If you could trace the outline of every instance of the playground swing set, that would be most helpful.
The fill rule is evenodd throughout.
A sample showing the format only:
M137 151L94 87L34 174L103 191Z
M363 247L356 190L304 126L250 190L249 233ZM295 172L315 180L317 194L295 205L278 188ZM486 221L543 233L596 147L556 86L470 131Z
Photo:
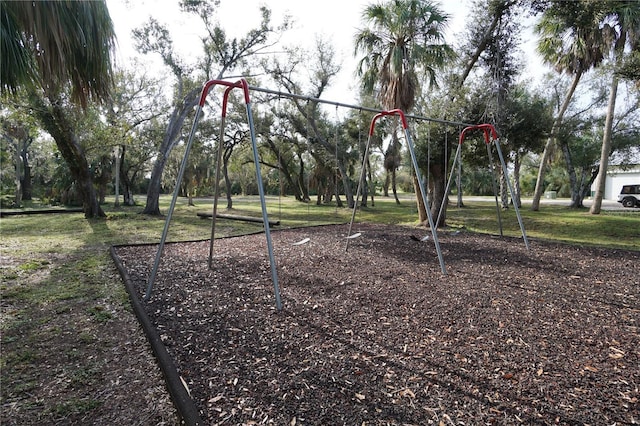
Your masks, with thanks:
M263 222L277 311L281 311L282 305L277 270L270 229L274 222L270 222L268 217L252 112L249 94L250 90L261 91L287 97L310 100L327 103L350 108L355 106L299 95L279 92L262 88L249 86L246 80L243 78L234 82L223 80L211 80L206 82L202 89L191 130L187 141L177 177L176 183L151 273L148 279L144 300L149 301L153 290L173 213L186 167L191 148L203 107L210 90L215 86L225 86L222 101L220 135L219 141L223 139L229 94L235 89L240 89L243 95L248 124L262 215L262 220L254 218L257 222ZM407 116L399 109L383 111L362 107L355 107L377 113L371 122L352 213L346 240L345 252L348 248L349 241L362 236L360 232L352 233L359 198L366 175L367 158L376 122L383 117L396 116L400 118L405 138L419 186L421 198L425 206L429 206L427 195L417 162L413 144L407 123ZM482 130L491 160L490 144L493 142L498 152L501 164L513 199L513 189L508 178L506 165L501 151L496 130L491 124L468 126L461 132L452 170L444 193L448 193L453 176L456 161L460 161L461 146L467 133L474 130ZM221 171L223 144L219 143L216 163L214 197L208 264L209 268L213 269L213 254L216 224L216 218L223 217L218 214L219 183ZM442 273L446 276L446 269L438 238L436 225L428 207L427 216ZM523 238L528 250L529 247L521 217L516 203L514 203ZM298 246L309 242L310 238L306 237L292 244ZM336 157L337 153L337 131L336 133ZM438 221L442 212L442 206L438 216ZM442 120L426 119L433 121Z

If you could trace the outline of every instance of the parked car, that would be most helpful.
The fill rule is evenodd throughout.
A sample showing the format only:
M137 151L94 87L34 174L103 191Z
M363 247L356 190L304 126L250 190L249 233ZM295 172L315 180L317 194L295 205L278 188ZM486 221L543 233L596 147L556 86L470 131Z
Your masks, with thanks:
M640 207L640 183L635 185L624 185L621 190L620 194L618 196L618 202L622 204L625 207L630 207L628 208L636 207Z

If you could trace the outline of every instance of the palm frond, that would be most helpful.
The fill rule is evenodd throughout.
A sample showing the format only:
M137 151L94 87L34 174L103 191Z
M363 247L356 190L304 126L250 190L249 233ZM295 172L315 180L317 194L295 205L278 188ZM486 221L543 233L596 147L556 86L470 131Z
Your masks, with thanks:
M400 108L408 112L414 105L416 94L419 89L417 73L426 73L431 83L435 83L435 70L442 66L447 59L453 58L453 50L444 43L444 32L448 18L434 3L428 0L390 0L370 5L363 11L363 21L367 26L356 34L356 47L355 54L362 53L369 58L375 57L377 60L361 59L359 63L359 75L368 77L363 82L363 88L372 94L374 90L373 82L377 80L379 91L378 99L385 108Z
M33 87L35 83L33 77L36 73L34 58L30 53L28 48L29 40L24 35L14 16L7 6L7 2L0 2L0 53L3 63L0 68L1 88L2 93L8 92L15 93L18 87Z
M28 1L2 2L3 16L10 16L12 20L2 21L2 32L8 31L14 35L10 40L13 50L22 50L19 54L23 59L30 57L29 62L36 65L30 67L19 64L11 63L3 77L2 88L14 91L19 89L27 82L36 82L47 91L56 91L70 83L72 99L85 107L89 99L102 100L108 99L111 89L113 78L111 59L115 43L115 35L113 25L105 1L70 1Z

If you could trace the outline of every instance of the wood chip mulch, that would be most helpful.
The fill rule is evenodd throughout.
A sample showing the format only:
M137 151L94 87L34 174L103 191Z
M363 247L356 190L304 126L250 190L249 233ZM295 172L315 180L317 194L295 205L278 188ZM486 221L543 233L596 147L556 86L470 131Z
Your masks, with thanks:
M582 247L532 240L528 251L522 239L440 230L439 241L448 274L442 274L432 238L421 242L423 229L388 225L356 224L353 231L363 234L346 244L347 225L271 231L284 309L277 311L264 233L214 241L214 270L208 270L209 241L166 244L151 300L145 305L202 415L208 424L357 425L587 424L592 425L640 424L640 252ZM119 247L117 252L142 296L158 246ZM292 245L308 237L307 244Z

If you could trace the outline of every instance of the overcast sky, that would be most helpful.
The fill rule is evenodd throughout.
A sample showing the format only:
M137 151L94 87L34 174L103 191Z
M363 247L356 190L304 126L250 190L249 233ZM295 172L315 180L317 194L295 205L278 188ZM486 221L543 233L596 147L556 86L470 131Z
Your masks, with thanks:
M353 35L361 24L360 19L363 8L372 0L329 0L319 1L283 0L269 0L268 6L272 11L272 23L276 25L282 21L283 16L287 14L295 20L294 29L287 32L284 44L300 44L311 49L317 36L321 36L333 44L336 50L337 62L342 63L342 72L332 88L326 93L326 99L346 103L354 103L354 93L353 88L355 65L353 54ZM179 52L186 57L198 54L200 47L197 31L202 28L198 21L190 20L187 14L180 13L177 0L164 0L160 2L156 0L106 0L116 29L119 49L116 58L119 64L127 64L133 57L138 55L131 44L131 30L142 25L151 16L168 26ZM252 0L223 0L215 15L230 36L242 36L248 28L254 27L260 22L259 7L263 2ZM445 0L440 3L442 9L451 16L447 41L452 44L460 34L469 15L468 0ZM537 57L533 52L529 52L526 59L531 62L528 69L540 68L536 65ZM153 67L161 66L157 63Z

